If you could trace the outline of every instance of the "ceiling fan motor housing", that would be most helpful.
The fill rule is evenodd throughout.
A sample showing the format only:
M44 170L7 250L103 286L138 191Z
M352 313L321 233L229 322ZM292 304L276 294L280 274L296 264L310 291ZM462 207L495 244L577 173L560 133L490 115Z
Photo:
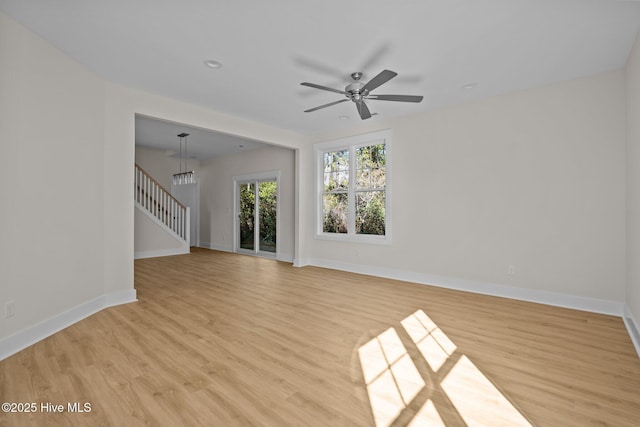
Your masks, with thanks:
M361 88L365 85L359 82L355 82L346 86L345 90L346 94L347 97L354 101L358 101L362 99L362 97L366 96L366 93L362 92L361 93Z

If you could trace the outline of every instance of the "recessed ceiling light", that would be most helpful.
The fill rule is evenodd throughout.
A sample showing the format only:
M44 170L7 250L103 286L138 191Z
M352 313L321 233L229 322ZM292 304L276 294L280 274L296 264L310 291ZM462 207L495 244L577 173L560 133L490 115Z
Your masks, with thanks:
M473 83L468 83L461 86L464 89L472 89L476 87L477 85L477 83L475 83L471 82Z
M348 120L350 117L346 115L343 115L338 117L340 118L338 119L343 120Z
M213 68L215 69L220 68L222 67L222 63L218 62L220 61L212 60L205 60L204 63L207 67Z

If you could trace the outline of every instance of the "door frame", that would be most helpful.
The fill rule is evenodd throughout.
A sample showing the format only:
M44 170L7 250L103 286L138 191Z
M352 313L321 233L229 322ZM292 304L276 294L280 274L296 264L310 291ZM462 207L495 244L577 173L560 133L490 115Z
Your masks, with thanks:
M233 208L233 248L234 252L277 259L280 252L280 238L277 237L280 230L280 170L235 176L233 176L232 204ZM259 246L259 239L255 247L257 247L253 250L244 249L240 247L239 236L240 228L239 221L240 209L238 185L248 183L257 183L261 181L272 181L276 180L276 249L275 253L258 250ZM259 230L259 225L256 220L257 229ZM256 216L258 216L258 211L256 208Z

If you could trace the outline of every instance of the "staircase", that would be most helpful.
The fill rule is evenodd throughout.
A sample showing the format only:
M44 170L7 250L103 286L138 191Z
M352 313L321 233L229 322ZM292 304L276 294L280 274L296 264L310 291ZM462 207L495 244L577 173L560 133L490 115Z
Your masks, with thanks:
M134 197L136 210L135 251L135 259L189 253L190 241L190 213L189 209L172 196L167 190L137 164L135 164Z

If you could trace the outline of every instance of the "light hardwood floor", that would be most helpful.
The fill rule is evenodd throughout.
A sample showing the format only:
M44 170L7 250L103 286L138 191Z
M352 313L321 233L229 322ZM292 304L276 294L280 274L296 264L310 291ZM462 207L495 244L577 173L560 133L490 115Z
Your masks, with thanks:
M0 363L0 402L37 402L39 414L0 414L0 425L219 426L372 426L431 425L640 426L640 361L619 318L311 267L299 268L271 260L195 248L189 255L135 261L135 283L139 302L106 309L5 360ZM68 413L67 402L91 403L91 412ZM64 413L41 413L41 403L64 404Z

